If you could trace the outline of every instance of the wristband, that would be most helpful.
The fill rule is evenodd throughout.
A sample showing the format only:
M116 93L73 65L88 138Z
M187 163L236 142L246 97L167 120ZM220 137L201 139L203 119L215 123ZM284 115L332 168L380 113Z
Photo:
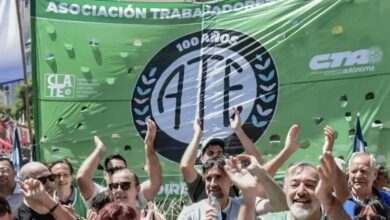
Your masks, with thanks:
M49 211L49 214L53 213L55 210L59 205L58 201Z

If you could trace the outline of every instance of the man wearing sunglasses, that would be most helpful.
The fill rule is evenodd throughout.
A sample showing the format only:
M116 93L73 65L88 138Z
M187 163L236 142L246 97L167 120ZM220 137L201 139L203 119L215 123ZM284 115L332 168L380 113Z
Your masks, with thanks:
M156 134L156 124L150 119L148 119L147 124L148 130L144 140L145 146L146 162L149 172L148 171L149 179L142 183L137 197L139 208L143 208L147 206L147 201L152 201L159 191L162 183L162 173L161 166L154 148L154 142ZM108 190L108 189L93 182L93 178L100 161L104 155L106 148L100 139L95 135L95 149L92 153L82 164L77 174L77 182L79 186L82 197L84 199L87 209L91 207L92 198L100 192ZM120 154L115 154L106 158L104 165L104 170L103 174L107 187L112 181L112 176L114 172L127 168L126 160Z
M20 185L24 200L13 213L14 215L14 220L23 219L56 220L76 220L76 218L67 211L65 207L55 201L50 195L48 190L52 191L54 183L55 177L44 164L37 162L30 162L23 166L20 171Z

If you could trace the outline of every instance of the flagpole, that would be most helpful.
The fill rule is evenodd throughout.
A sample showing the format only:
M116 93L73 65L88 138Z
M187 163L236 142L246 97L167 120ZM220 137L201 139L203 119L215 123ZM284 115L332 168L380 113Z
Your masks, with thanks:
M16 4L16 6L18 25L19 37L20 45L22 60L23 67L24 89L24 94L25 112L27 119L29 135L31 149L33 145L31 143L33 139L32 133L31 122L30 110L29 112L30 106L29 101L28 82L27 65L25 53L24 40L24 36L21 18L20 10L20 6L19 1L21 0L15 0Z

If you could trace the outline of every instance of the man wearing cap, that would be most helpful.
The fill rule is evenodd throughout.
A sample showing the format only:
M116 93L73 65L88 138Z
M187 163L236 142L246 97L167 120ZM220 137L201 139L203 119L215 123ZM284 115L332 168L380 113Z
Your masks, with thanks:
M201 141L203 133L201 128L202 122L200 118L197 118L195 122L193 127L194 131L194 135L192 140L186 149L182 157L180 165L181 170L188 189L188 193L192 201L196 202L201 200L207 198L205 187L205 183L201 175L195 168L198 147ZM232 128L240 141L247 154L253 155L260 164L262 164L262 159L261 155L257 150L254 144L247 135L246 135L241 126L240 115L240 111L237 109L235 109L235 115L234 119L230 121L231 128ZM216 138L212 138L205 143L202 147L201 159L201 163L204 164L210 158L216 155L224 154L224 140ZM234 189L233 186L230 190L229 195L233 197L238 195L238 188Z

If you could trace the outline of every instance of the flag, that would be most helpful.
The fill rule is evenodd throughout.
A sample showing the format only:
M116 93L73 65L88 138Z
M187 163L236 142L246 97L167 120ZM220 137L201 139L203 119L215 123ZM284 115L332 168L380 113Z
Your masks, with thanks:
M365 146L363 137L361 127L359 115L358 113L355 129L355 132L352 149L353 149L352 153L357 152L365 152Z
M13 146L11 156L11 161L12 161L16 171L19 172L19 171L21 167L22 158L21 157L21 150L20 141L18 133L18 130L16 126L14 133L13 144Z

